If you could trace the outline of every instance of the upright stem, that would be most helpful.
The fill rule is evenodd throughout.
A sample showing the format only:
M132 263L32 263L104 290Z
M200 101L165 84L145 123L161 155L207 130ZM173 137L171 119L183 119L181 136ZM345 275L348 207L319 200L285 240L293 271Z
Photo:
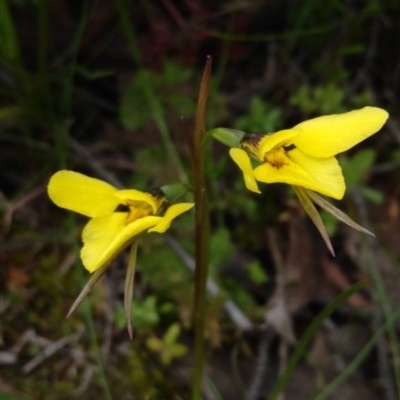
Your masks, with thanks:
M196 253L195 287L194 300L194 308L193 315L195 331L195 362L193 376L193 400L201 400L201 386L205 361L204 345L205 308L206 288L206 284L208 272L209 256L209 232L210 228L209 223L208 196L204 172L205 146L202 139L205 133L205 113L211 75L211 67L212 59L208 55L200 86L196 115L194 136L193 153L194 194L196 206L195 213L195 218L196 222L195 229Z

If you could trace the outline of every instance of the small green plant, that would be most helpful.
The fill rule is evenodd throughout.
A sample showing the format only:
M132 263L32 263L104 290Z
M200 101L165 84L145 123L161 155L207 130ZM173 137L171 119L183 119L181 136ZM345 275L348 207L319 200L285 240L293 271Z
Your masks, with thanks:
M174 322L167 330L162 339L157 338L156 336L152 336L147 339L146 343L149 349L155 352L159 353L161 361L164 365L169 365L175 358L179 358L185 355L187 351L187 347L184 345L177 342L180 331L180 325Z
M258 96L254 96L251 100L249 113L245 116L238 118L235 123L235 128L245 131L258 132L265 132L267 133L276 131L283 125L282 116L280 109L271 106Z
M132 307L132 322L135 330L139 333L146 333L151 332L154 327L157 326L160 320L160 315L159 308L157 304L157 300L155 296L151 295L142 300L134 300ZM126 328L125 312L122 306L118 306L114 313L114 320L117 328L121 330Z
M172 111L180 117L188 117L193 116L195 109L195 104L191 96L188 96L186 84L193 77L193 72L188 68L183 68L180 64L170 61L165 61L163 72L159 73L143 69L139 71L130 85L124 90L123 97L120 109L120 117L123 124L128 128L134 130L143 126L153 119L153 114L148 110L152 108L150 103L152 96L148 93L156 93L159 104L158 109L158 118L166 118L168 113Z
M266 273L258 260L255 260L248 264L247 269L248 267L249 274L251 281L255 283L256 284L262 284L267 282L268 281L268 277Z
M333 83L330 83L324 86L311 87L307 85L301 85L298 89L292 96L289 101L290 104L298 107L307 114L318 112L326 114L340 113L346 111L343 105L346 94L344 90Z

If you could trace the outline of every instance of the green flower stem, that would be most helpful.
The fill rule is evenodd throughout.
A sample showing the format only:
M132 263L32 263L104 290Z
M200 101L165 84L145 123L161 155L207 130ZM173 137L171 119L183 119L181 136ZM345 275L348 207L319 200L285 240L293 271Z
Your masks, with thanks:
M317 315L310 324L301 338L296 345L285 369L283 374L281 375L268 398L268 400L277 400L288 382L295 367L300 359L304 354L308 345L324 320L330 315L342 304L355 293L363 288L366 284L362 281L359 281L340 294Z
M194 305L193 315L195 331L195 362L193 374L193 400L201 400L201 386L205 361L204 352L205 301L206 297L206 285L208 273L209 255L209 239L210 234L208 200L208 196L204 172L205 146L202 139L205 133L205 113L211 77L211 68L212 58L208 56L200 85L195 124L193 153L194 196L196 205L195 212L195 225L196 259L195 282Z

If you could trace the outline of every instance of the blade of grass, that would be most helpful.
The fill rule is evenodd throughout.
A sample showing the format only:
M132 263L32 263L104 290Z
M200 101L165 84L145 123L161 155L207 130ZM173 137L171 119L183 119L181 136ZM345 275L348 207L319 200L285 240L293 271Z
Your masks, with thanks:
M365 269L372 283L372 297L374 302L377 306L373 316L376 328L382 324L382 315L388 319L392 313L392 309L380 269L377 262L378 252L377 243L374 237L366 236L365 238L366 244L365 248L369 253ZM378 346L378 359L380 363L380 369L382 369L381 377L381 382L387 399L400 398L400 347L395 325L393 323L388 325L388 335L391 349L393 356L393 364L395 388L392 387L390 380L391 372L387 355L386 344L382 341ZM359 189L355 186L351 193L359 214L359 217L362 223L366 228L370 228L370 224L365 201Z
M19 40L15 28L13 19L12 19L7 0L0 0L0 50L1 58L5 58L6 60L11 62L20 60L20 53Z
M71 108L73 85L73 80L76 69L77 60L81 39L88 22L90 13L90 1L85 1L84 3L82 15L79 21L77 30L71 48L72 60L67 68L67 72L64 77L62 98L60 114L56 116L54 110L51 110L54 116L52 119L52 130L55 136L56 155L58 160L58 164L61 168L65 168L66 164L66 157L68 149L68 126L64 123L69 120ZM112 400L112 396L110 391L97 340L97 333L95 328L93 316L90 306L88 302L82 303L82 312L86 325L89 329L90 341L92 352L96 360L97 365L104 398L108 400ZM73 215L69 215L68 224L71 231L75 231L75 220ZM79 280L82 283L85 279L82 267L77 265ZM93 10L98 2L92 4ZM63 122L61 127L59 121Z
M363 361L372 350L377 343L388 330L392 324L394 324L400 316L400 309L399 309L387 319L381 327L376 331L368 342L349 365L332 381L318 394L312 400L323 400L327 398L330 394L334 392L336 388L345 382L356 370Z
M173 143L166 123L163 117L162 106L154 90L150 81L149 82L145 89L146 100L152 113L160 134L162 140L167 152L169 160L175 168L179 182L188 183L188 178L178 153L175 148ZM116 0L115 3L122 27L129 45L133 60L138 64L141 69L145 69L139 47L138 46L135 32L129 17L129 11L127 4L124 0Z
M272 390L271 394L268 396L268 400L277 400L287 384L297 364L306 351L306 349L309 344L322 323L329 316L342 304L355 293L363 288L365 285L363 281L359 281L340 294L317 315L310 324L304 333L301 339L299 340L294 348L293 352L283 373L280 377Z
M293 37L303 37L310 36L319 35L323 33L335 30L343 24L342 22L335 22L333 23L327 24L320 26L315 27L296 32L295 33L291 30L287 32L276 34L271 34L239 35L235 33L226 32L222 32L214 29L207 29L205 33L209 36L219 39L237 42L261 42L281 40L287 40Z
M231 353L231 357L230 358L233 375L239 387L241 395L242 400L250 400L250 398L247 392L246 388L239 370L238 361L238 350L239 348L237 343L233 349Z
M79 20L78 27L72 42L71 49L71 61L66 69L66 73L64 77L62 99L61 104L60 115L55 116L54 120L62 121L62 125L60 127L59 123L55 123L54 130L57 156L61 167L65 169L66 163L66 157L68 142L68 127L66 123L69 119L71 108L73 85L73 81L75 73L81 40L85 29L88 23L90 14L90 1L86 0L83 6L82 16ZM97 3L97 0L92 7L94 9Z
M47 65L48 39L48 10L47 6L48 4L47 0L40 0L37 2L38 18L38 23L37 58L37 68L40 85L41 96L43 100L44 106L44 112L48 115L53 110L51 106L51 101L48 82ZM54 118L54 115L51 116Z

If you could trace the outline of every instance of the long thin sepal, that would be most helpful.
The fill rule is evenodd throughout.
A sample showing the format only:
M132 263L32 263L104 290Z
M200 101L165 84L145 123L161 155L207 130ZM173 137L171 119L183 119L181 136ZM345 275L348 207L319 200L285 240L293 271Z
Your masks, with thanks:
M335 217L342 222L355 229L359 231L370 235L375 236L373 233L359 225L355 222L347 215L343 212L335 207L330 203L323 198L318 195L310 190L304 189L307 194L312 201L331 214Z
M309 195L308 191L306 189L296 186L292 186L302 206L317 228L332 255L335 256L335 254L328 234L326 230L323 222Z
M130 339L132 340L133 336L132 319L132 307L134 284L134 279L136 263L138 242L136 239L132 244L130 250L128 263L125 282L124 303L126 322L127 320L127 327Z
M106 271L109 268L110 264L106 264L94 272L79 295L74 302L69 311L66 317L67 318L69 318L76 309L98 281L103 275Z

